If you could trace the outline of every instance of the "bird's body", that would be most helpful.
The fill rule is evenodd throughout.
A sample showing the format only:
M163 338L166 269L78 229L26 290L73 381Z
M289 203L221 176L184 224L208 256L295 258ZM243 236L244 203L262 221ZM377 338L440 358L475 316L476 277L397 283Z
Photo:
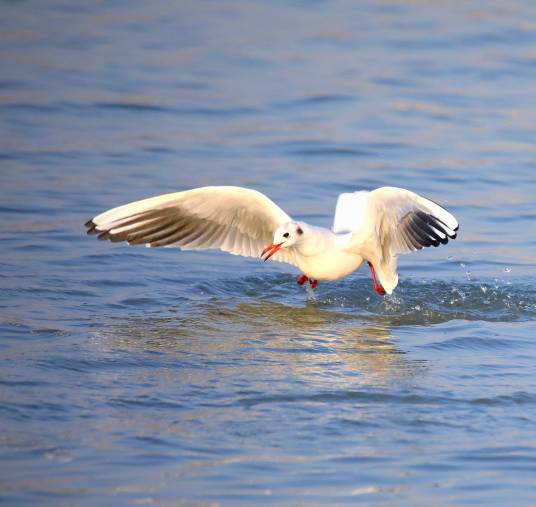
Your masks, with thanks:
M428 246L436 246L456 237L458 222L450 213L436 203L407 190L391 187L384 187L368 192L345 193L339 196L332 230L293 220L280 208L262 193L247 188L223 186L219 187L205 187L153 197L114 208L99 215L86 223L89 234L98 234L99 238L157 247L168 246L186 249L218 249L238 255L268 258L294 265L304 273L297 281L301 284L308 280L314 288L319 280L333 281L348 276L367 261L371 269L375 290L380 294L391 293L398 283L397 256ZM383 288L376 281L376 271Z
M351 234L337 234L325 228L312 226L299 221L303 231L307 231L307 240L295 245L297 266L308 278L321 281L334 281L348 276L360 267L363 262L364 258L351 248Z

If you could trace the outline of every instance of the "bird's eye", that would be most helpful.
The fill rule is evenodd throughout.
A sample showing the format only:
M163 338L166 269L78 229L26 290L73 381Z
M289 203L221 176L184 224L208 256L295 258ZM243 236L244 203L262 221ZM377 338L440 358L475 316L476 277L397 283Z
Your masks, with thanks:
M288 238L289 237L289 233L287 232L283 234L284 239L285 238Z
M302 233L303 235L303 230L300 228L298 228L297 231L297 233L301 235Z

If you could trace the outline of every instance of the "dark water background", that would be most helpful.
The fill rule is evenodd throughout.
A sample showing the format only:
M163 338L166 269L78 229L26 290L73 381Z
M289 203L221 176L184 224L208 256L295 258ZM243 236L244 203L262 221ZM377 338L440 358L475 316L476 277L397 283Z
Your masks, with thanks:
M536 505L536 205L536 3L529 1L242 1L96 1L0 1L0 499L6 505L154 505L169 506L242 505L521 506ZM449 207L462 224L459 239L451 245L401 258L401 283L394 295L383 300L374 294L366 268L341 282L320 284L313 302L295 283L294 268L219 254L135 248L98 242L83 235L83 222L102 210L137 198L209 184L235 184L263 190L294 217L329 226L338 193L392 184L416 190Z

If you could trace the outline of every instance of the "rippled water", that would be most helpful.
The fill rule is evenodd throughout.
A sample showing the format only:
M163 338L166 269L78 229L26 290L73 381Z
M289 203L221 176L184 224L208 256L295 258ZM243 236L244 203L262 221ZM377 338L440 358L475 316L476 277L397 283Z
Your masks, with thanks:
M0 500L9 505L400 505L533 505L536 500L536 342L535 178L536 164L536 9L532 2L277 1L273 2L80 2L0 1L0 216ZM209 184L237 184L263 190L293 216L328 227L338 193L390 184L411 188L449 207L462 223L458 241L401 259L400 285L392 297L377 297L366 269L340 282L320 284L313 297L296 285L294 268L210 252L150 250L100 242L84 235L83 222L104 209L141 197Z

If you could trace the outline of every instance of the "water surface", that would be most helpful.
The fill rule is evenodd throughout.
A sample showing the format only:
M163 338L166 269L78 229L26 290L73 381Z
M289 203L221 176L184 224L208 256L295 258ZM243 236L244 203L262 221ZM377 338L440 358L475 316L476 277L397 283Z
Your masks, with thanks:
M417 2L383 1L122 2L89 4L27 1L0 1L0 196L0 499L10 505L399 505L533 505L536 499L536 385L534 325L536 318L535 204L536 10L532 2ZM400 259L400 285L392 297L378 298L365 269L340 282L320 284L313 300L295 282L295 268L217 253L131 248L85 237L82 223L104 209L150 195L211 184L234 184L256 188L270 196L294 217L329 227L338 193L387 185L408 187L446 205L462 223L458 241Z

